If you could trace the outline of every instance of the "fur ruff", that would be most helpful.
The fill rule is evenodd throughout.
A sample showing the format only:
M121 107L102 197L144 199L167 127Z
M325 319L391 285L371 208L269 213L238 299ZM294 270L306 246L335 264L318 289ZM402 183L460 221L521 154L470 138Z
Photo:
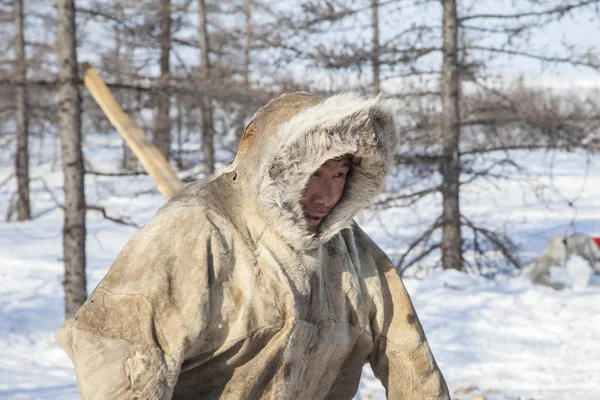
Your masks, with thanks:
M313 249L327 242L341 230L349 226L354 216L371 202L372 198L381 191L398 141L394 118L394 100L383 100L379 97L366 99L354 93L344 93L330 97L320 104L304 110L279 127L277 133L270 138L265 147L259 174L251 183L250 187L258 202L262 214L288 243L297 249ZM310 234L300 202L301 197L311 175L326 161L349 153L360 159L360 164L354 165L348 177L345 190L341 199L325 218L315 234Z

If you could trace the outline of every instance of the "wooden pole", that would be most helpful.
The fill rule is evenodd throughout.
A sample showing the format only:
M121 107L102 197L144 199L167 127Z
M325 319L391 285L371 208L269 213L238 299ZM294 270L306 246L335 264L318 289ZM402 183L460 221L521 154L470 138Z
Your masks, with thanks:
M144 134L129 118L122 109L105 84L93 68L87 63L83 63L81 68L84 72L84 83L94 99L129 146L147 172L154 180L160 193L169 200L184 187L183 181L178 178L173 170L167 160L157 148L157 147L150 143Z

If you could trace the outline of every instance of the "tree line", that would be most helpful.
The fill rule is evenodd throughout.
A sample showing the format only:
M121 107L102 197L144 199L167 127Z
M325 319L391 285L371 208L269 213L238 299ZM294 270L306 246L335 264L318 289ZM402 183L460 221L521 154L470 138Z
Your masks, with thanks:
M149 136L158 149L182 171L202 164L204 174L211 174L225 153L233 156L237 140L250 116L259 106L280 93L304 89L322 95L346 89L398 98L398 119L403 141L396 158L397 169L410 172L397 190L389 190L376 200L373 208L406 207L433 200L439 209L420 233L402 244L406 249L396 261L398 269L406 272L428 257L436 256L444 269L482 271L492 254L499 255L508 263L519 267L516 246L507 235L477 224L461 208L461 190L479 179L498 179L497 166L518 167L509 150L521 149L598 148L598 97L558 94L517 82L499 83L494 67L501 60L536 62L548 68L563 64L597 72L600 60L593 48L565 42L544 50L536 45L538 38L564 21L598 17L600 0L478 2L455 0L304 0L292 3L257 0L121 0L58 0L53 3L41 0L0 0L0 32L4 54L0 61L0 133L14 149L16 192L8 218L31 219L29 137L59 136L64 181L64 246L66 313L70 317L85 299L85 174L102 174L87 168L82 152L82 133L111 131L112 127L82 87L80 61L89 62L99 71L125 110ZM127 146L123 144L121 168L123 174L141 173ZM500 151L506 154L483 168L476 162Z

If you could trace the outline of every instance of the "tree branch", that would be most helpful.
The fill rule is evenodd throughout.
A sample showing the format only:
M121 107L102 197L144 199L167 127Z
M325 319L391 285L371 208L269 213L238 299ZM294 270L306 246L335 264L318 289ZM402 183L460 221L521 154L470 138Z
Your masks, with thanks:
M425 252L426 254L419 255L416 259L411 261L407 266L401 267L404 261L411 251L415 249L420 243L424 242L428 242L433 232L441 226L441 216L439 216L435 222L422 234L410 243L407 249L404 253L400 258L396 264L396 269L402 272L401 274L410 266L414 264L419 260L420 260L430 253L436 248L440 246L441 244L434 245Z
M459 22L462 22L475 19L516 19L532 17L537 17L556 14L560 14L563 15L574 9L600 3L600 0L588 0L586 1L580 1L579 3L560 6L538 11L510 14L477 14L464 16L459 18Z
M568 58L552 56L547 56L520 51L515 50L481 46L469 46L468 50L476 50L509 55L519 56L545 62L560 63L571 64L571 65L588 67L594 69L600 68L600 63L596 62L579 60L575 60L572 58Z
M104 218L116 223L123 225L130 226L134 227L138 229L141 227L128 219L123 218L119 217L112 217L107 215L106 210L105 208L97 205L86 205L86 210L100 211L102 214Z
M85 170L85 174L99 176L117 177L130 176L148 175L148 173L144 171L138 171L116 172L106 172L91 170Z
M434 186L436 187L425 189L420 191L414 192L407 194L399 194L391 195L384 199L378 201L372 204L369 208L373 210L378 210L387 208L391 207L390 203L399 201L404 200L411 200L409 204L414 204L421 198L429 194L439 191L439 186Z
M462 224L470 228L475 232L480 233L498 250L500 251L504 258L517 268L519 268L521 263L514 253L516 246L507 238L502 238L495 232L488 229L477 226L465 216L461 212ZM483 249L479 248L478 249L479 254L483 253Z

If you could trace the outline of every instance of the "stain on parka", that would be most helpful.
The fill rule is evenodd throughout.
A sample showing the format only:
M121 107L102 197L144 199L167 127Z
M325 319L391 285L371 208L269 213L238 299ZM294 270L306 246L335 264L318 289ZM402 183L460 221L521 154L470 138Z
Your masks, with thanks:
M363 365L367 362L384 385L389 399L449 399L446 384L437 366L404 285L387 257L352 219L381 190L398 139L392 104L379 98L366 99L348 92L325 99L305 93L293 93L276 98L257 112L243 134L235 160L214 175L190 185L158 211L151 221L131 238L86 303L57 333L58 340L73 362L82 399L351 399L357 391ZM309 231L299 200L311 174L326 161L349 153L361 161L353 166L342 197L313 235Z

